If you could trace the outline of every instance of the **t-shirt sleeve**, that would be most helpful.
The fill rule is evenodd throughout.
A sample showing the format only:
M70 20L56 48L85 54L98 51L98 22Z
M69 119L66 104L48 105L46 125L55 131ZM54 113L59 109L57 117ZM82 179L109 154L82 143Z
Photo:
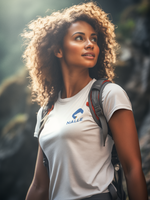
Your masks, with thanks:
M108 121L109 121L111 117L116 110L123 109L131 110L132 112L132 108L131 103L127 94L120 86L114 83L110 83L106 85L103 91L102 96L103 111L105 116L107 120Z
M37 115L37 120L34 133L34 137L37 137L38 139L38 134L40 127L41 120L42 116L42 109L44 108L41 107L38 112Z

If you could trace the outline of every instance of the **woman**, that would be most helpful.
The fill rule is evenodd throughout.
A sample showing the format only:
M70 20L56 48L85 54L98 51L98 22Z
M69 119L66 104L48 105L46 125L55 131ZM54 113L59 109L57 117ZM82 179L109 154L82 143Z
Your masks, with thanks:
M108 185L112 182L113 178L114 170L111 164L111 151L113 143L112 137L108 136L104 148L102 144L102 135L99 133L100 129L93 119L87 104L89 91L96 78L107 78L112 81L114 74L112 65L115 61L115 50L117 46L115 39L114 26L108 19L106 13L95 4L91 2L80 5L73 6L61 12L56 12L49 16L35 20L28 27L32 31L24 32L23 36L28 39L28 45L24 54L32 81L32 91L36 101L42 106L37 115L37 122L34 135L37 137L40 127L43 106L50 102L54 105L40 134L39 141L39 146L34 176L32 183L27 194L26 200L35 199L75 200L80 199L111 199L108 189ZM146 186L142 170L140 153L137 134L134 121L131 105L127 96L121 87L111 82L104 89L102 98L104 113L111 129L117 150L125 175L127 183L128 193L131 200L147 200ZM43 151L46 155L49 163L49 178L43 162Z

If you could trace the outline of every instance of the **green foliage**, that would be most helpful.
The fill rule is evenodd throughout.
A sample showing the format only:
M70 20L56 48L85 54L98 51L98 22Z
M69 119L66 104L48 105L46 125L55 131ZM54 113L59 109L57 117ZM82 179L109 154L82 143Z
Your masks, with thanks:
M133 19L129 19L124 22L120 23L119 23L117 32L119 32L125 37L130 37L133 30L134 30L135 26L135 21Z
M139 15L140 14L144 15L148 13L149 11L150 13L150 3L146 2L144 3L143 3L138 6L137 5L136 11Z
M123 39L128 38L130 38L133 31L135 27L137 16L146 16L150 11L150 2L149 2L146 0L142 0L141 3L137 4L134 4L127 7L124 10L121 14L120 17L120 21L118 25L118 30L116 31L118 35L122 35Z
M27 114L18 114L7 123L9 124L6 124L2 131L2 136L6 135L7 134L13 136L16 131L26 123L27 119L28 119Z

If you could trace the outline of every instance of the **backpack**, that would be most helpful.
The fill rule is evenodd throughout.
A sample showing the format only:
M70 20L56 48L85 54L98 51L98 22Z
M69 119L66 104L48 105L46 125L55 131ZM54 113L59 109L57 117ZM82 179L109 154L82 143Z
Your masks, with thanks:
M99 126L101 127L101 131L103 136L103 144L105 147L105 141L107 137L107 133L108 134L112 137L112 134L105 117L103 112L102 103L102 94L104 87L108 84L112 82L106 79L101 79L96 81L95 81L92 86L88 95L88 100L89 108L93 118L98 125ZM123 179L123 170L116 151L115 144L114 144L112 149L111 156L111 161L114 168L114 179L112 182L108 187L108 189L111 195L113 200L124 200L126 199L126 195L123 189L122 181ZM53 108L53 104L54 103L50 102L43 108L42 113L42 119L41 121L40 128L38 136L39 138L39 135L42 130L47 119L48 115ZM47 169L49 175L49 170L48 161L46 156L43 151L43 163Z
M101 131L103 136L103 146L105 146L105 143L107 136L108 133L112 138L113 139L111 131L108 125L107 121L103 112L102 99L102 94L104 87L108 84L112 82L106 79L101 79L94 82L90 90L88 97L89 107L93 118L98 125L99 126L101 127ZM110 193L113 199L114 200L124 200L126 199L126 195L123 189L123 183L122 185L123 177L123 170L120 162L118 156L115 145L114 143L111 154L111 161L114 168L114 179L112 183L108 187ZM113 187L112 184L114 185L117 190L117 193L115 192Z

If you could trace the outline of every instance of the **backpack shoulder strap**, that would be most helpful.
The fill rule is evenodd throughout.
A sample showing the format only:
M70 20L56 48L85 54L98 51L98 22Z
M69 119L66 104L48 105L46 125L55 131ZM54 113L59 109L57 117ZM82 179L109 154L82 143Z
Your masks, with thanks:
M41 132L44 127L45 124L48 118L48 114L50 113L54 106L52 102L49 102L42 110L42 114L41 118L40 127L38 134L38 139L39 137ZM43 150L42 149L43 155L43 163L47 170L49 176L49 167L48 160Z
M99 126L100 126L102 130L103 140L103 144L105 147L105 143L108 132L108 127L107 122L105 116L103 112L102 103L102 93L105 86L109 83L112 83L109 80L105 79L101 79L96 81L95 81L92 86L89 93L88 97L89 107L93 118L98 125Z
M103 112L102 97L103 90L105 86L109 83L111 83L109 80L105 79L101 79L94 82L90 90L88 97L89 107L93 118L98 125L99 127L100 125L103 136L103 144L105 147L105 141L108 133L112 138L112 135L108 125L107 121ZM113 200L120 199L126 200L125 199L125 193L123 190L122 179L122 175L123 173L122 168L120 162L118 158L117 152L114 143L112 151L112 157L111 161L114 167L115 175L114 173L114 178L115 180L113 182L115 186L117 189L117 194L116 191L112 185L112 183L110 184L108 188ZM119 194L119 198L118 196Z
M39 137L41 132L44 127L45 124L48 118L48 114L50 113L53 108L54 107L52 102L48 103L44 108L43 106L41 120L40 124L40 128L38 134L38 139Z

